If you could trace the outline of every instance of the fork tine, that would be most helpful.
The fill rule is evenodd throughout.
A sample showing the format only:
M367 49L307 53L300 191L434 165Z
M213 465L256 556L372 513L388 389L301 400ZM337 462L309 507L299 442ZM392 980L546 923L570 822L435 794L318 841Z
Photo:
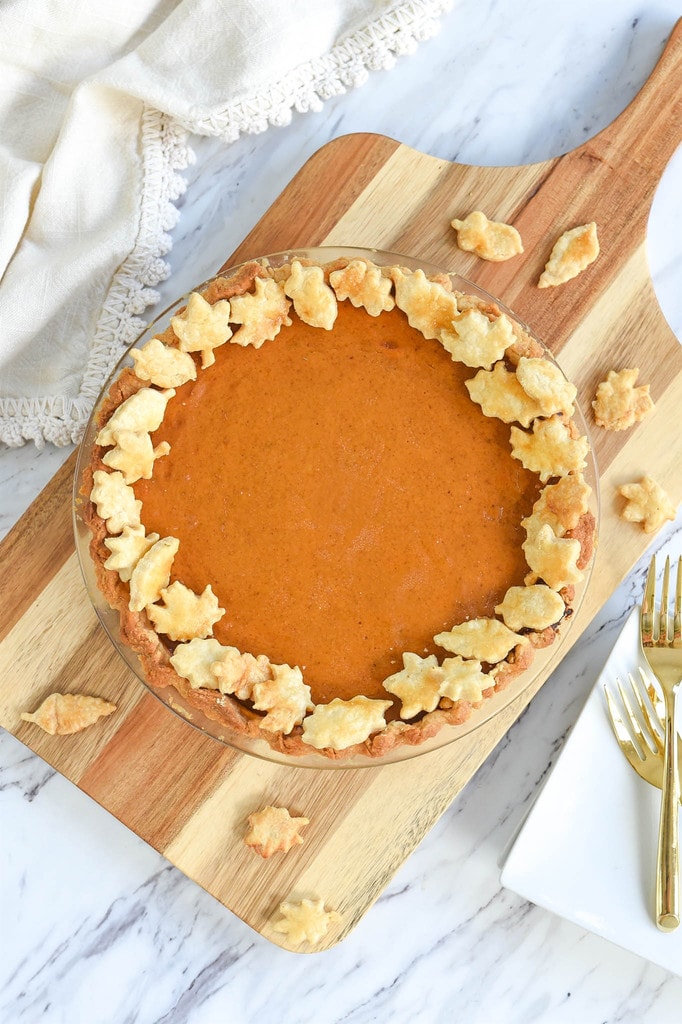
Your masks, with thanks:
M645 751L647 747L655 753L655 747L648 740L642 729L639 719L633 708L629 698L620 679L616 678L616 683L621 700L628 718L630 730L639 744L640 750Z
M632 674L628 673L628 679L643 720L646 726L648 731L645 738L649 745L655 753L662 753L664 749L663 737L659 733L659 729L654 723L649 705L648 692L646 699L642 689L635 679Z
M639 760L645 760L638 746L633 742L631 734L622 719L607 686L605 686L604 691L611 724L617 740L626 755L630 759L635 758Z
M640 633L642 645L647 646L651 646L654 641L654 616L655 594L656 570L656 559L654 554L651 560L648 572L640 613Z
M676 589L674 604L673 625L673 632L672 647L678 647L682 646L682 555L678 560L677 570Z
M643 668L639 666L639 674L650 705L654 713L654 717L651 721L662 740L664 731L665 707L663 697Z
M659 614L659 621L658 640L659 644L669 643L669 616L668 612L669 602L670 559L668 555L665 563L660 605Z

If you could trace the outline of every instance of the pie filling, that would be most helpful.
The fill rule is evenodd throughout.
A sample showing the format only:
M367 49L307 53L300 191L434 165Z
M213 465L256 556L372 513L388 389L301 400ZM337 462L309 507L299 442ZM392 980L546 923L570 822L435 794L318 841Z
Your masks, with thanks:
M286 273L253 263L247 273L213 283L197 303L156 339L163 370L147 369L142 358L115 383L99 414L100 431L87 477L88 511L100 587L121 614L126 640L140 652L151 685L173 685L206 713L294 753L315 747L331 756L382 752L399 742L418 742L444 723L464 720L473 707L531 662L532 649L552 641L592 549L594 530L575 447L581 443L569 412L518 387L515 368L525 358L527 377L550 376L542 350L493 307L450 292L448 283L366 263L351 302L329 284L355 266L344 261L314 272L296 260L305 290L287 289ZM512 594L526 608L536 597L553 610L513 627L505 654L453 638L440 642L458 624L483 622L482 632L503 631ZM214 621L174 633L156 620L175 583L196 595L215 594ZM519 391L522 413L485 414L466 384L477 374L496 399L493 368ZM560 431L558 454L534 453L536 423ZM126 403L144 391L160 392L147 403L166 408L126 417ZM306 740L306 723L315 712L337 719L342 723ZM127 511L112 514L101 488L115 482ZM442 675L447 670L478 674L476 684L455 688ZM367 285L370 273L386 307L370 317ZM319 326L316 309L334 300L333 325ZM514 422L532 454L512 456ZM265 326L263 340L246 314L250 297ZM491 331L510 330L497 354L490 355ZM223 342L209 318L224 311ZM197 668L185 671L184 651L197 655ZM175 379L165 365L172 357L183 369ZM218 660L229 661L230 671L211 675ZM481 337L479 350L467 340L474 325ZM127 452L144 449L143 470ZM259 298L264 279L275 297ZM555 572L552 544L564 560ZM274 301L281 322L272 327ZM407 672L407 652L418 669ZM403 681L391 692L393 676Z

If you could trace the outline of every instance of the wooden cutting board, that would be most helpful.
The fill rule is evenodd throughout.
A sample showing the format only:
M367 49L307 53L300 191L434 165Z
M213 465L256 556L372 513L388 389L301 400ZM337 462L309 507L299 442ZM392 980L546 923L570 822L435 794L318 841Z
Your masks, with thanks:
M185 724L145 690L118 657L100 627L84 590L75 556L71 522L72 457L49 484L3 543L0 591L0 723L268 939L286 945L269 923L284 898L320 897L343 916L317 948L330 948L350 931L403 862L510 727L544 678L497 718L447 748L399 765L362 770L322 771L285 768L234 753ZM435 159L379 135L354 134L331 142L311 158L232 257L232 262L284 249L328 243L376 247L412 254L468 276L510 305L547 342L578 386L583 409L589 410L596 384L612 368L639 366L656 402L655 412L634 430L611 434L592 427L602 486L601 528L596 569L572 636L574 642L644 551L650 539L639 527L620 521L616 486L648 472L659 480L678 504L682 498L682 348L663 319L651 286L645 251L646 226L652 198L662 171L682 139L682 26L679 22L649 82L625 112L590 142L560 158L526 167L478 168ZM34 708L52 690L95 692L116 702L118 712L76 737L51 737L19 719L20 711ZM486 264L457 250L449 221L476 208L518 226L526 253L505 264ZM310 819L305 843L288 854L263 860L242 844L245 815L264 803L282 804ZM564 229L593 220L597 221L602 250L599 260L575 280L557 289L537 290L536 282L555 239Z

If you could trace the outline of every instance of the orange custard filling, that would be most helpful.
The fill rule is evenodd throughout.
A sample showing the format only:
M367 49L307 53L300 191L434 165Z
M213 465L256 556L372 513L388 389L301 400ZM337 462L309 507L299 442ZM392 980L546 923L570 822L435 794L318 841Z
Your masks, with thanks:
M491 615L510 585L521 585L528 570L521 545L526 537L520 521L530 513L538 492L538 479L511 456L508 424L482 414L463 385L476 372L452 359L438 341L425 339L397 309L370 320L366 312L342 302L332 335L300 322L257 350L227 343L215 352L216 362L178 390L152 440L170 442L170 454L155 463L153 478L134 483L147 532L180 539L171 575L199 593L209 582L226 612L212 631L219 643L267 655L271 662L301 666L316 704L338 697L386 697L381 681L402 667L401 652L435 653L434 634L468 618Z

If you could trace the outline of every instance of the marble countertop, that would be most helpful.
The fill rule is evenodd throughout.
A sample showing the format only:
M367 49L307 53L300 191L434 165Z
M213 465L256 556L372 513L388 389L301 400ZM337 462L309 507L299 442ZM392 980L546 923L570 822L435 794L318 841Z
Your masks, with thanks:
M507 849L603 666L628 612L641 595L646 557L624 582L526 711L343 944L322 955L289 954L265 941L8 734L0 731L1 898L0 1019L10 1022L251 1024L257 1020L287 1024L448 1022L460 1018L471 1024L610 1021L667 1024L680 1020L682 980L501 888L500 867ZM440 158L478 164L514 164L546 159L575 147L613 120L646 80L682 8L681 0L581 0L555 5L536 0L459 0L442 20L441 32L388 72L373 73L363 87L327 102L322 112L295 115L291 125L231 143L198 138L171 255L172 274L162 287L162 305L212 273L247 233L306 159L328 140L353 131L378 131ZM649 257L657 296L670 325L682 342L682 155L677 152L657 192L649 228ZM6 533L69 453L68 449L0 449L0 536ZM652 540L651 550L682 550L682 515Z

